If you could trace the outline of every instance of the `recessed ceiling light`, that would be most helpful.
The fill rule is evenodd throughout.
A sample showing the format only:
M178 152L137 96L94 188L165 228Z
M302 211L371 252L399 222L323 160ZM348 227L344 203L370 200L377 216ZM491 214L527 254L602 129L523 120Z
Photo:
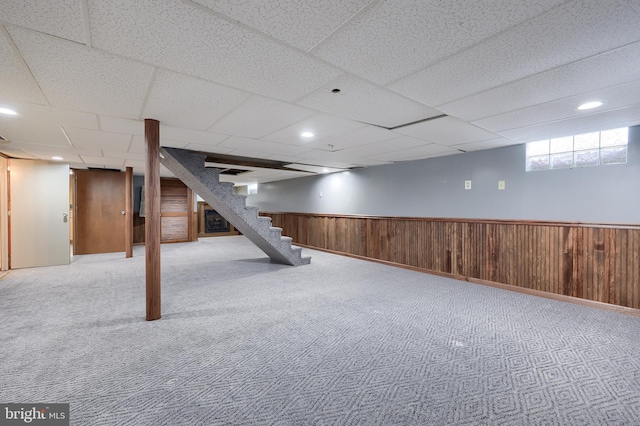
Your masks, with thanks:
M63 160L63 157L57 156L52 156L51 158L54 160Z
M301 133L301 136L307 138L313 137L314 135L313 133L309 131L304 131L306 132Z
M591 101L593 102L588 102L580 105L578 108L578 110L586 110L596 108L602 105L604 103L600 101Z
M0 108L0 113L7 115L17 115L17 112L14 111L10 109L4 108Z

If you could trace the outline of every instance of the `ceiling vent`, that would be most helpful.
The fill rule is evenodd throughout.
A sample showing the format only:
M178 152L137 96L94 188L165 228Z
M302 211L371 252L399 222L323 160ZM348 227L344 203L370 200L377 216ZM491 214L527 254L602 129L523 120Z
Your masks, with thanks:
M87 167L88 170L109 171L107 172L122 172L122 170L121 169L111 168L92 167L91 167Z
M225 175L231 175L235 176L241 174L249 172L248 170L234 169L230 168L232 169L226 169L221 171L220 174Z
M371 123L363 122L362 123L371 125L382 128L388 130L392 130L417 124L424 122L443 118L447 117L447 114L441 114L439 115L422 119L411 122L400 124L392 127L388 127Z

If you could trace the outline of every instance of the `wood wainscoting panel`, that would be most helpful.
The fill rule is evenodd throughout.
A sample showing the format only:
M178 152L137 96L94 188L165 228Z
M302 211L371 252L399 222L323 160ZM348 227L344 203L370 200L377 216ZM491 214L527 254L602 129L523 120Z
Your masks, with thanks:
M640 310L640 225L589 224L565 222L379 217L294 213L262 213L272 218L272 225L283 228L283 235L291 236L296 244L397 264L444 275L510 285L516 287L632 308Z
M161 200L160 204L161 218L161 242L186 242L191 240L190 235L191 216L193 207L189 203L191 199L190 190L184 183L177 179L165 178L161 180Z
M193 228L194 213L193 208L193 192L179 180L171 178L161 178L161 243L193 241L197 239L190 227ZM133 240L134 244L145 244L145 219L136 212L133 216Z

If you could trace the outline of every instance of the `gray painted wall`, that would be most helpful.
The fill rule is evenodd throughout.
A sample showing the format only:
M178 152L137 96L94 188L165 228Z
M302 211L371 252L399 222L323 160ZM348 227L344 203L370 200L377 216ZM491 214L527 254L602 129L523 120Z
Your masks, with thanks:
M521 145L390 165L379 166L326 175L321 175L262 184L258 188L258 194L248 196L247 202L264 211L396 216L539 220L621 223L640 223L640 127L629 128L628 164L532 172L525 172L525 145ZM501 191L497 189L499 179L506 181L506 190ZM472 190L464 190L464 180L472 180Z

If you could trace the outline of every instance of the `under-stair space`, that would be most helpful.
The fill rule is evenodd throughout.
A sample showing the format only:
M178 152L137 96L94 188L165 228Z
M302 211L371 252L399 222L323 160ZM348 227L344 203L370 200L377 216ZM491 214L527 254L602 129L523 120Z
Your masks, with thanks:
M220 173L219 169L205 167L205 154L174 148L161 148L161 155L160 162L178 178L203 199L238 230L263 251L274 262L294 266L310 264L310 257L302 257L302 249L292 245L292 238L281 235L283 229L271 226L271 218L259 216L257 207L246 206L246 196L238 195L233 192L233 183L227 182L220 182L219 177Z

